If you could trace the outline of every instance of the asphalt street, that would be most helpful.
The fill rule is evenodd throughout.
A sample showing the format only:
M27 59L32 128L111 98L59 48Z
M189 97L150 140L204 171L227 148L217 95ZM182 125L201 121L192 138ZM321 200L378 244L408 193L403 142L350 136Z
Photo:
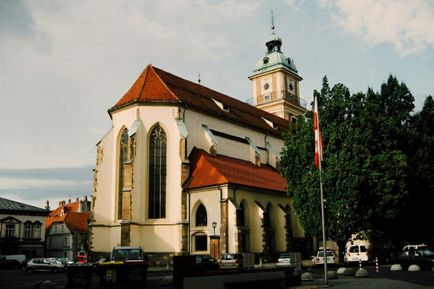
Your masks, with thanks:
M350 276L341 276L337 279L328 279L328 288L365 289L421 289L434 288L434 271L409 272L405 271L399 272L391 272L389 266L382 266L379 273L375 272L375 267L365 267L369 273L368 278L357 278ZM63 289L67 287L67 283L66 273L55 273L41 272L30 274L21 270L0 270L0 289L34 289L36 284L46 280L54 282L55 288ZM159 272L148 272L147 286L142 288L153 289L173 289L173 285L172 272L164 271ZM309 289L324 288L324 280L321 267L308 270L314 277L314 281L304 281L301 285L289 288L300 289ZM92 279L91 289L99 288L99 282L98 277L94 275ZM331 268L331 270L336 270L336 268ZM207 288L205 283L203 288Z

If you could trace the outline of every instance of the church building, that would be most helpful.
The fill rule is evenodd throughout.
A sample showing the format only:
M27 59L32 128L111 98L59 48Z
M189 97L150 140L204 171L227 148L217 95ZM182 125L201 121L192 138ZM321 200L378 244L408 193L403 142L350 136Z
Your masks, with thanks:
M147 66L125 95L108 110L113 125L97 145L97 160L94 172L94 185L92 205L91 248L95 254L109 253L115 245L141 246L145 252L160 256L187 254L210 254L217 257L222 253L248 252L261 256L291 250L292 243L295 238L303 238L304 232L292 207L292 199L288 197L286 180L279 171L281 150L284 144L283 136L294 116L304 113L306 109L299 96L299 83L302 79L299 75L292 59L285 56L281 51L282 40L273 32L267 40L265 56L258 60L250 77L253 88L253 106L247 103L174 75L151 65Z

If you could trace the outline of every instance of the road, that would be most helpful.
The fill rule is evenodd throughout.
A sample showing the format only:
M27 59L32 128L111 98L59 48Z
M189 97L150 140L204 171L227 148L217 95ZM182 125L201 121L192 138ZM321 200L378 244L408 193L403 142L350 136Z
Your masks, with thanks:
M375 272L375 267L365 267L369 273L369 278L356 278L349 276L340 276L339 279L329 279L329 288L362 289L390 288L395 289L421 289L434 288L434 272L430 271L412 272L402 271L404 272L394 272L390 271L389 266L382 266L379 273ZM21 270L0 270L0 289L34 289L36 283L51 279L55 284L55 288L66 288L67 282L66 273L39 272L30 274ZM148 272L148 285L145 289L172 289L172 272ZM296 289L320 288L324 281L321 268L310 269L315 281L305 282ZM99 288L99 279L94 275L92 279L91 289L95 289Z

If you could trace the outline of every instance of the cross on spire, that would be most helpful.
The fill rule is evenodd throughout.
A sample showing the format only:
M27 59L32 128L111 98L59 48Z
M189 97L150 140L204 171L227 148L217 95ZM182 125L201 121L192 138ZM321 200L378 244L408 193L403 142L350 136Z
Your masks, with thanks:
M273 12L273 10L271 10L271 26L272 24L271 28L273 33L274 33L275 27L274 23L275 19Z

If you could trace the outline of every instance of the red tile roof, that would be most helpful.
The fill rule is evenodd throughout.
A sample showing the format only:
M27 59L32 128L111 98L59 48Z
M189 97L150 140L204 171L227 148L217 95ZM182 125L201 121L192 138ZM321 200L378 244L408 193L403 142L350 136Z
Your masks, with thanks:
M277 170L268 165L262 165L259 167L250 162L222 155L213 156L201 149L195 148L190 155L191 169L191 178L185 186L189 189L226 184L233 184L281 192L287 192L287 183L285 178L279 174Z
M262 131L268 132L270 134L280 136L288 130L289 121L269 113L236 99L213 90L201 85L184 79L152 66L148 65L126 94L108 111L110 113L127 106L140 103L177 103L202 112L214 115L214 116ZM213 101L213 99L220 102L229 108L229 111L223 110ZM263 118L267 119L275 124L276 128L273 128L265 122Z
M79 201L75 202L69 203L60 206L51 212L49 216L45 221L45 226L46 232L48 232L53 223L64 223L67 225L71 232L80 231L78 232L83 232L87 231L88 223L89 213L83 213L77 212L79 209Z

